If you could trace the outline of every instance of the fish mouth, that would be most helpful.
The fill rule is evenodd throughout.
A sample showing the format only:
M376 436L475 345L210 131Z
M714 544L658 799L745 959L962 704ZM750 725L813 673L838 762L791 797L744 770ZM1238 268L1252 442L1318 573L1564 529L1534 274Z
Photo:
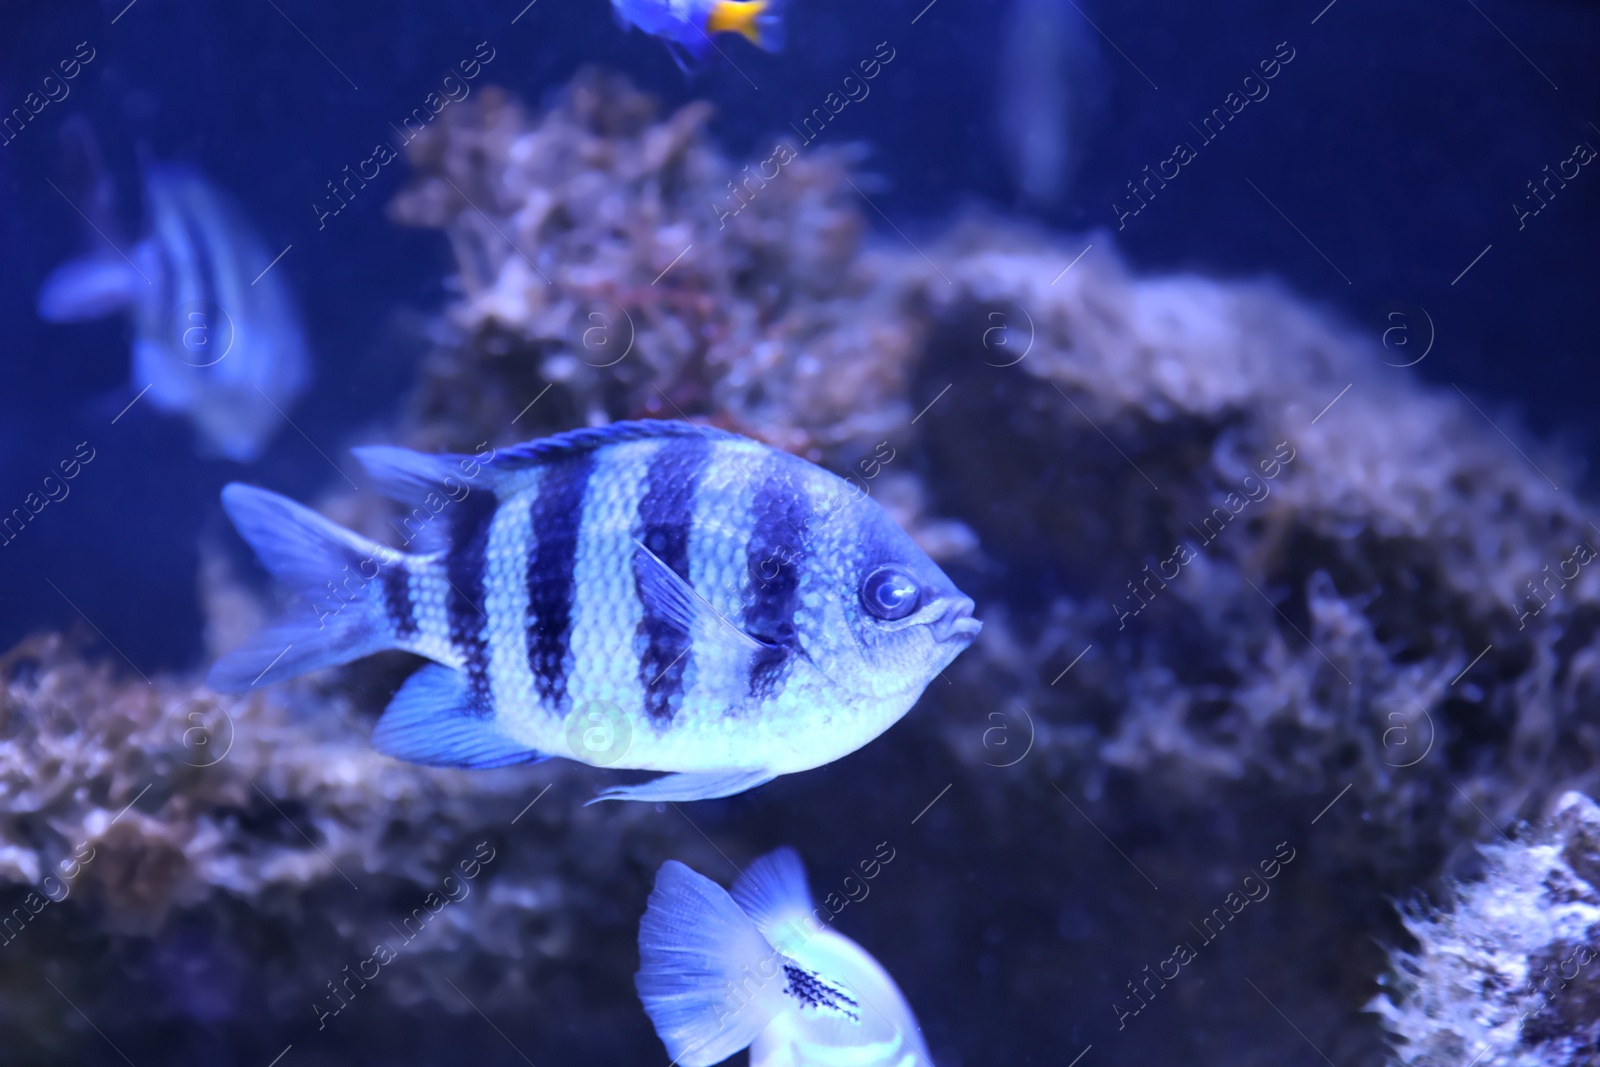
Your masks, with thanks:
M943 643L947 641L958 640L969 644L982 628L982 622L972 617L975 604L971 598L963 597L950 603L943 615L931 624L931 631L936 641Z

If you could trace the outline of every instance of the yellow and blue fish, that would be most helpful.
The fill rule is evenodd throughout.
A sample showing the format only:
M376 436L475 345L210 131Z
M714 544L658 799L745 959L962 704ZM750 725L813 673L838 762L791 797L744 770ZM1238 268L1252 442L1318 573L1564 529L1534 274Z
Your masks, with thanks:
M668 860L659 871L639 931L640 969L635 978L639 996L673 1062L681 1067L710 1067L748 1047L751 1067L933 1067L919 1025L904 996L888 972L861 945L818 922L801 860L792 849L782 848L751 863L730 892L675 860Z
M738 34L769 53L781 51L785 40L781 0L612 0L613 12L621 25L636 27L666 43L682 67L684 63L675 49L680 49L696 61L704 60L714 48L713 36L725 33Z
M667 772L667 777L602 793L611 799L690 800L733 795L782 775L823 766L867 744L901 718L980 629L969 600L876 502L842 479L794 456L731 433L674 421L640 421L576 431L483 455L429 455L386 446L356 449L363 466L407 509L404 552L358 535L283 497L242 483L224 489L224 508L268 569L302 595L282 621L215 664L210 683L234 691L397 648L434 660L404 683L375 729L374 744L388 755L431 766L494 767L559 756L601 766Z

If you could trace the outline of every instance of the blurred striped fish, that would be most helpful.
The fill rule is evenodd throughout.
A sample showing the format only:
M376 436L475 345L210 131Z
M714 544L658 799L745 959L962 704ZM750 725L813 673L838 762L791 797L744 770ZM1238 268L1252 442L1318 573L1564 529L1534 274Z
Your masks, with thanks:
M244 463L256 459L285 421L285 414L308 383L309 357L293 299L280 272L261 273L273 259L239 207L196 169L170 165L145 167L146 233L126 256L113 248L64 263L45 280L38 299L39 316L50 322L79 321L124 312L134 321L132 385L161 410L187 413L199 431L204 451Z
M223 491L224 508L270 570L310 602L214 666L210 681L218 689L243 689L394 648L434 659L402 686L377 726L373 743L389 755L430 765L492 767L559 755L602 766L675 772L653 782L607 790L608 799L685 800L732 795L781 775L821 766L867 744L907 712L930 680L970 643L981 625L971 617L972 604L876 503L841 479L798 458L736 435L679 422L647 421L576 431L484 456L425 455L387 446L355 450L385 491L412 509L418 551L403 553L369 541L274 493L235 483Z
M919 1025L907 1001L887 971L859 944L817 921L815 906L800 858L791 848L781 848L750 863L730 893L677 861L668 860L659 871L639 931L640 969L636 977L637 991L673 1063L685 1067L712 1067L748 1046L750 1067L933 1067Z

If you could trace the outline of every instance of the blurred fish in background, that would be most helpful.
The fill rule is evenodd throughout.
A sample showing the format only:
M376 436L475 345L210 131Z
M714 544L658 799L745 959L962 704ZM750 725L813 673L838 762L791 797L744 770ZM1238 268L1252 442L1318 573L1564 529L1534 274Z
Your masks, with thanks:
M1060 205L1079 166L1088 130L1105 103L1104 75L1096 33L1087 16L1066 0L1012 0L1003 28L996 98L996 129L1002 155L1022 206L1039 212Z
M683 52L693 61L703 61L715 47L711 36L721 33L733 33L744 37L758 47L770 52L780 52L784 45L783 0L611 0L614 14L622 28L635 27L662 40L680 67L688 72Z
M750 863L730 893L677 861L669 860L659 870L639 931L640 970L635 979L640 998L672 1060L683 1067L710 1067L748 1046L751 1067L799 1067L831 1065L862 1067L933 1067L918 1022L892 976L858 943L819 923L802 861L794 849L783 847Z
M281 274L268 270L273 256L234 200L192 166L144 164L145 230L127 252L115 217L113 184L85 124L73 123L64 133L91 187L83 212L92 229L93 250L56 268L43 282L37 304L40 317L54 323L76 322L122 313L132 317L134 328L131 388L162 411L187 413L200 434L200 452L246 463L258 458L308 383L310 359L296 304Z

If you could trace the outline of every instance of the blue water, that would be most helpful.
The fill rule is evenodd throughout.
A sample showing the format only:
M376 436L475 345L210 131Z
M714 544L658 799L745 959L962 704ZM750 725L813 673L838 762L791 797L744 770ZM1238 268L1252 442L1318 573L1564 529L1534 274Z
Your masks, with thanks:
M378 5L249 0L238 2L0 2L0 111L10 111L84 41L95 50L63 101L51 104L0 149L0 324L0 509L12 507L83 440L97 451L69 500L49 508L0 554L0 648L40 629L91 626L145 673L199 665L203 619L195 590L200 535L224 530L217 490L241 476L306 500L337 480L321 456L363 441L396 411L428 346L424 325L449 301L450 252L442 234L394 226L384 207L406 180L404 163L391 165L325 230L313 212L327 181L357 162L481 40L497 51L482 77L534 103L591 63L623 71L670 107L700 98L717 105L712 131L733 157L745 158L816 106L880 40L896 48L896 63L825 131L827 142L867 144L867 168L884 179L873 201L907 235L935 232L964 207L1021 210L998 144L993 99L1002 52L1001 5L977 0L795 1L786 52L767 57L738 42L721 61L686 78L658 42L615 25L605 0L394 2ZM1456 385L1494 413L1583 457L1595 456L1596 294L1600 292L1600 170L1587 166L1541 213L1518 222L1526 187L1585 140L1600 144L1600 6L1569 1L1458 0L1429 4L1353 0L1193 5L1172 0L1101 3L1068 13L1095 22L1097 110L1072 149L1082 158L1069 193L1031 216L1058 230L1107 233L1136 269L1280 280L1357 333L1380 339L1396 311L1436 324L1436 345L1415 372L1430 382ZM197 164L244 202L269 246L293 248L279 264L300 298L317 361L315 383L265 457L251 468L195 456L189 424L140 409L109 425L129 399L127 327L121 319L63 327L40 322L33 305L42 278L84 244L83 221L59 190L62 123L78 114L96 131L132 224L140 154ZM1295 50L1266 99L1252 106L1136 216L1126 218L1129 182L1154 166L1281 41ZM983 972L983 960L953 962L949 982Z

